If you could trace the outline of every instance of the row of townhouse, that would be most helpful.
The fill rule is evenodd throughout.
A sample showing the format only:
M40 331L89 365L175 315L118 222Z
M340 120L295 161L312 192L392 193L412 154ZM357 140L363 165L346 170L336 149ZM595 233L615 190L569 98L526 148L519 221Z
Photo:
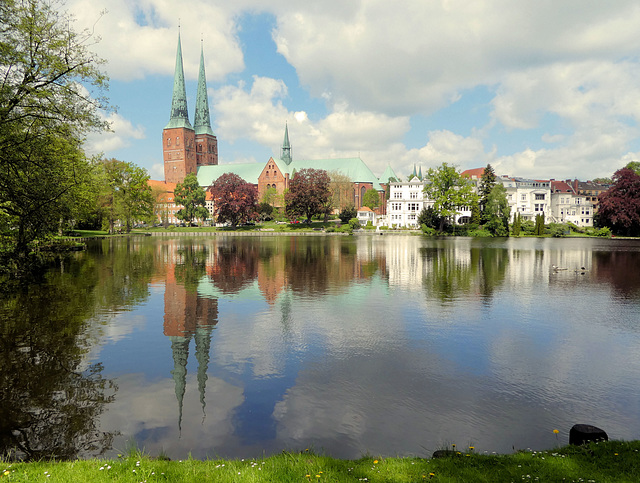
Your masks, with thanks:
M502 184L505 188L510 209L511 222L518 213L523 220L535 220L536 215L544 215L546 222L560 223L569 222L581 227L593 227L593 219L598 194L604 190L605 186L573 181L537 180L505 176L500 176L496 181ZM373 224L411 228L418 228L418 215L422 209L433 206L434 201L426 198L423 191L427 181L416 178L406 182L392 182L389 187L390 191L387 206L387 216L376 216ZM459 207L454 219L457 224L469 223L471 215L470 206ZM479 172L467 175L477 192L482 170L469 170ZM364 214L358 213L361 221L370 217L365 218ZM583 185L583 190L579 191L579 183Z

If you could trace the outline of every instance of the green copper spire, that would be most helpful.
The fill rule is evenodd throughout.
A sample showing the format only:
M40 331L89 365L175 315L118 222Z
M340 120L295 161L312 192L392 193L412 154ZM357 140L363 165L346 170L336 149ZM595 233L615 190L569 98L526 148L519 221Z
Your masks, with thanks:
M170 336L171 343L171 347L173 354L174 364L174 368L171 372L174 380L175 392L178 403L179 414L178 417L178 427L180 432L183 413L183 404L186 387L187 365L189 350L190 337L178 336Z
M422 170L420 165L419 170L418 177L421 181L423 179Z
M288 127L289 126L285 124L285 132L283 144L282 149L281 159L288 165L292 162L291 151L291 147L289 142Z
M210 116L207 91L204 58L202 44L201 47L201 52L197 92L194 125L196 135L203 134L207 134L214 136L210 123Z
M165 129L174 128L184 128L193 129L188 118L188 113L186 91L182 58L181 42L179 33L175 68L173 94L170 120Z

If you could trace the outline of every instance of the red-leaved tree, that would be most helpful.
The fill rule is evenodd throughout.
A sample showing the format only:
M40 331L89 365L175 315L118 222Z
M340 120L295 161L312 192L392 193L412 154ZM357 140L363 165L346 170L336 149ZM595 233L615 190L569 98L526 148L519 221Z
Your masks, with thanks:
M299 216L306 216L308 223L315 214L321 213L330 196L330 178L326 170L307 168L296 172L289 185L289 190L285 196L286 211L287 215L291 220Z
M217 222L222 223L228 222L233 226L255 219L256 214L257 190L253 184L247 182L238 175L231 173L225 173L212 183L208 189L212 194L214 205L214 213L217 218Z
M599 196L599 207L598 211L599 223L604 226L608 226L614 233L627 236L635 236L640 235L640 176L630 168L625 167L615 172L612 178L613 184L608 190Z

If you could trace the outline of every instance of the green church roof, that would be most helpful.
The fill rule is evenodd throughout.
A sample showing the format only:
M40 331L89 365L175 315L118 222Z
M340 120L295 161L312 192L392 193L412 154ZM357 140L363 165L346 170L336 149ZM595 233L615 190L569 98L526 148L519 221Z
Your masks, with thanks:
M206 166L202 166L198 168L197 176L200 186L207 187L225 173L232 173L237 175L247 182L254 184L258 184L258 179L265 165L264 163L246 163L242 164L233 164Z
M389 164L379 179L380 183L382 183L387 184L389 179L393 178L399 181L400 179L393 170Z

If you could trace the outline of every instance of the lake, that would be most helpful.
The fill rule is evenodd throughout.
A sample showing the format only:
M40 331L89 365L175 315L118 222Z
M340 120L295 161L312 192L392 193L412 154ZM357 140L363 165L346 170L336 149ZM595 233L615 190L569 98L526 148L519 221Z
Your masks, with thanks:
M455 443L458 449L505 453L520 449L547 449L566 444L572 424L585 423L602 427L612 439L640 439L640 241L608 239L479 239L388 236L138 237L91 241L87 249L44 274L42 281L0 296L0 386L0 455L68 458L116 455L134 447L173 458L251 458L280 452L313 450L337 457L427 455Z

